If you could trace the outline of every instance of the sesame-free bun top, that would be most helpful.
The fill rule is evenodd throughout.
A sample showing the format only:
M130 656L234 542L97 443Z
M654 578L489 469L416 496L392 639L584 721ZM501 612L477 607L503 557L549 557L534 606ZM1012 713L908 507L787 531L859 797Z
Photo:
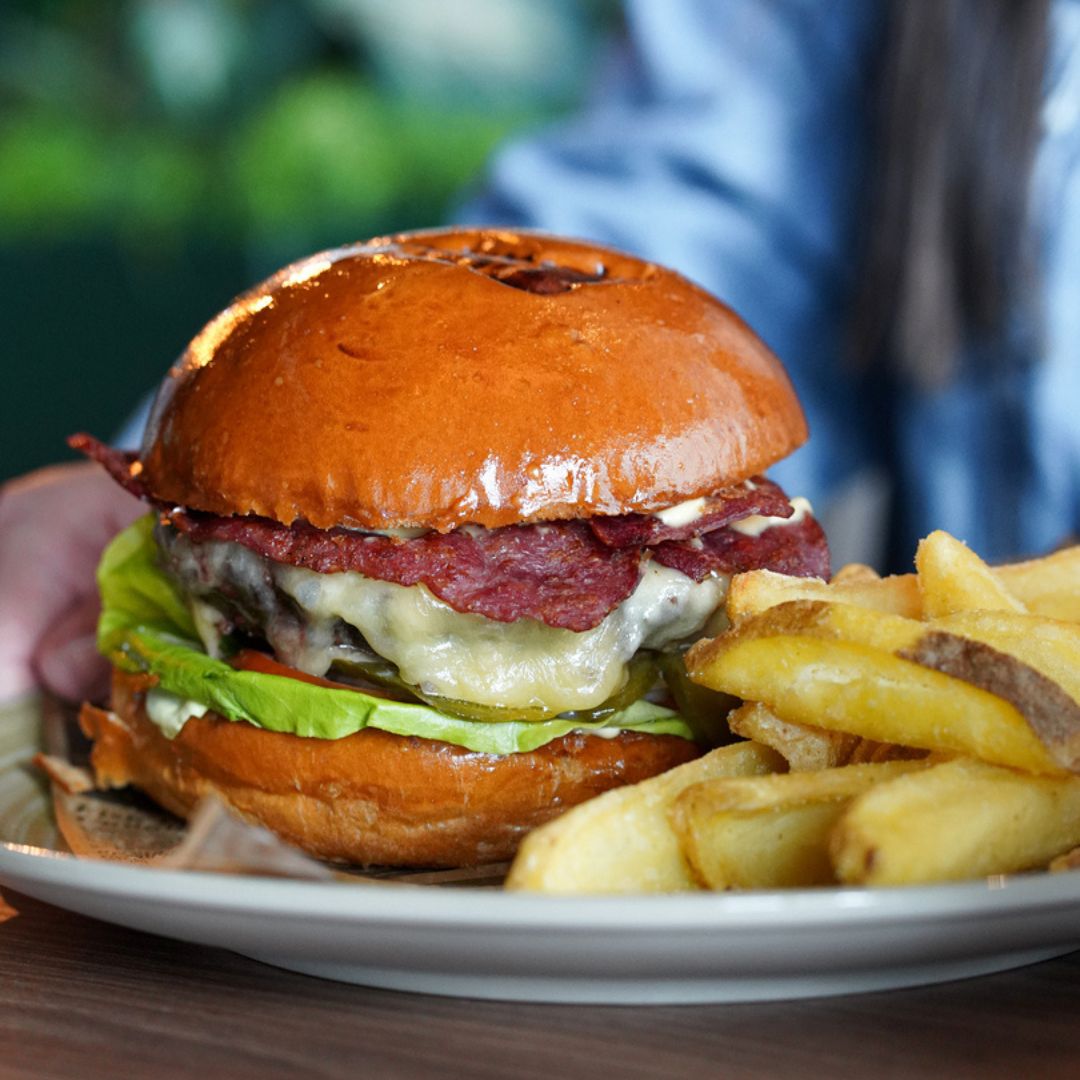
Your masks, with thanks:
M338 248L293 264L238 298L196 337L166 378L153 409L142 452L143 476L155 498L219 514L258 514L287 523L301 518L317 526L456 528L652 511L725 487L767 468L806 440L806 422L782 365L739 317L713 297L670 270L606 248L528 232L462 229L411 233Z

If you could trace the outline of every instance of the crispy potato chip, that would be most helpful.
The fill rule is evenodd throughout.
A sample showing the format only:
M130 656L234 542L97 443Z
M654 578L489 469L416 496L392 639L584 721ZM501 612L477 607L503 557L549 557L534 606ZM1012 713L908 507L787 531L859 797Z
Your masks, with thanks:
M526 836L506 880L506 888L556 893L626 893L679 891L698 887L668 821L667 812L672 799L688 786L714 777L756 775L785 769L784 760L773 751L750 741L726 746L642 783L610 791L576 807Z
M956 759L882 785L856 798L837 823L829 848L838 878L845 883L869 885L899 885L954 880L1015 872L1047 864L1048 860L1080 843L1080 778L1037 777L969 759Z
M917 576L924 617L930 619L970 610L1000 610L1018 612L1026 611L1025 605L1011 593L1004 583L981 558L960 541L946 532L938 530L919 542L916 557Z
M714 889L770 888L824 884L835 881L828 853L829 833L851 799L874 786L926 765L910 761L855 765L818 771L749 778L712 780L690 786L674 800L671 810L672 823L694 872L705 885Z

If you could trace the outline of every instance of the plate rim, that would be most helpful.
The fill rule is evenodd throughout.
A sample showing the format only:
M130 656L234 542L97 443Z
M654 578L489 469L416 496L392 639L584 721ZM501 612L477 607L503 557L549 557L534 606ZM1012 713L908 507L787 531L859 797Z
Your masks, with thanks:
M17 890L20 882L77 888L132 901L166 900L206 912L255 911L267 915L293 915L302 909L308 919L394 924L422 922L463 928L480 925L493 929L558 927L561 931L654 930L660 925L673 932L724 930L834 926L838 915L850 923L908 924L1043 910L1080 905L1080 875L1044 873L921 886L867 888L826 886L815 888L715 893L549 895L470 886L447 888L391 882L328 882L145 867L80 857L0 840L0 883Z

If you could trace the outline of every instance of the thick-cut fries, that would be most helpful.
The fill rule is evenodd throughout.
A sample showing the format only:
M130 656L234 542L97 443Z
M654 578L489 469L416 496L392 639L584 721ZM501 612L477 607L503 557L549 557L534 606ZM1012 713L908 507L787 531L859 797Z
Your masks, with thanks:
M1017 658L1055 683L1075 701L1080 701L1080 624L1003 611L967 611L934 621L934 628L986 644L999 651Z
M661 775L632 786L615 789L578 806L526 836L506 881L507 888L555 893L617 893L668 892L697 888L696 883L666 816L672 800L688 786L716 777L749 776L783 771L784 760L772 750L749 741L721 748Z
M906 747L872 741L858 736L782 720L760 702L747 702L732 712L727 719L732 733L771 747L784 757L790 771L813 771L852 764L880 762L919 757L923 752Z
M733 579L727 596L726 609L730 623L736 626L745 619L785 602L799 599L843 602L874 610L891 613L914 619L921 618L921 599L914 575L869 579L861 576L827 583L819 579L789 577L765 569L737 575Z
M917 580L922 600L924 618L931 619L971 610L996 610L1024 612L1026 608L982 559L961 542L947 533L939 530L932 533L919 543L916 555Z
M867 792L852 802L834 830L830 847L838 879L849 884L896 885L965 879L984 875L1008 873L1045 865L1048 860L1080 843L1080 777L1054 778L1032 776L968 759L957 759L916 774L905 776Z
M1004 565L993 568L995 574L1010 592L1022 602L1031 613L1067 621L1080 622L1080 545L1074 545L1044 557L1024 562Z
M870 566L860 563L848 563L841 567L832 577L830 584L835 585L841 584L845 585L873 583L881 581L881 575Z
M852 564L852 570L842 567L829 584L819 579L790 577L765 570L735 575L727 598L727 615L732 624L785 601L797 599L817 599L843 602L917 619L924 617L919 577L912 573L873 579L860 564ZM992 575L1007 593L1022 605L1020 610L1006 603L1011 608L1062 620L1080 622L1080 544L1038 559L990 568Z
M711 780L691 786L675 799L671 808L672 823L694 872L705 886L715 889L770 888L824 884L835 880L827 851L830 832L850 800L876 785L926 766L923 762L905 761L847 766L819 771L737 779Z
M734 576L725 608L730 630L686 653L686 671L697 682L745 701L729 718L730 729L748 740L637 786L617 790L579 807L528 837L510 874L509 886L558 892L639 892L695 888L768 888L842 882L866 885L897 885L967 878L1047 866L1056 871L1080 869L1080 708L1080 546L1024 563L991 568L957 539L939 531L920 544L915 574L881 578L867 566L843 567L831 583L759 571Z
M719 638L698 644L687 654L687 668L693 678L713 688L766 704L782 719L857 735L877 741L966 754L1039 773L1061 773L1065 767L1053 752L1071 750L1072 742L1065 732L1048 750L1015 705L966 681L932 670L933 655L919 656L919 663L885 650L915 650L927 629L923 624L846 605L797 600L761 614Z
M783 756L790 771L814 771L843 765L856 744L862 741L859 737L782 720L761 702L748 702L729 714L728 725L733 733L770 747Z

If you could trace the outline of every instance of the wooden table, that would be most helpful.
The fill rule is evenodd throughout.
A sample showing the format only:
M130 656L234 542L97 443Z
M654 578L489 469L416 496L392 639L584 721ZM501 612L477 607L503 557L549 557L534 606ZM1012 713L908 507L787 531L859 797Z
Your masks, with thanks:
M277 1077L415 1077L428 1076L593 1078L722 1076L875 1077L1075 1078L1080 1075L1080 954L991 977L914 990L776 1004L631 1008L533 1005L468 1001L365 989L286 973L225 952L117 928L5 891L13 916L0 912L0 1077L68 1078Z

